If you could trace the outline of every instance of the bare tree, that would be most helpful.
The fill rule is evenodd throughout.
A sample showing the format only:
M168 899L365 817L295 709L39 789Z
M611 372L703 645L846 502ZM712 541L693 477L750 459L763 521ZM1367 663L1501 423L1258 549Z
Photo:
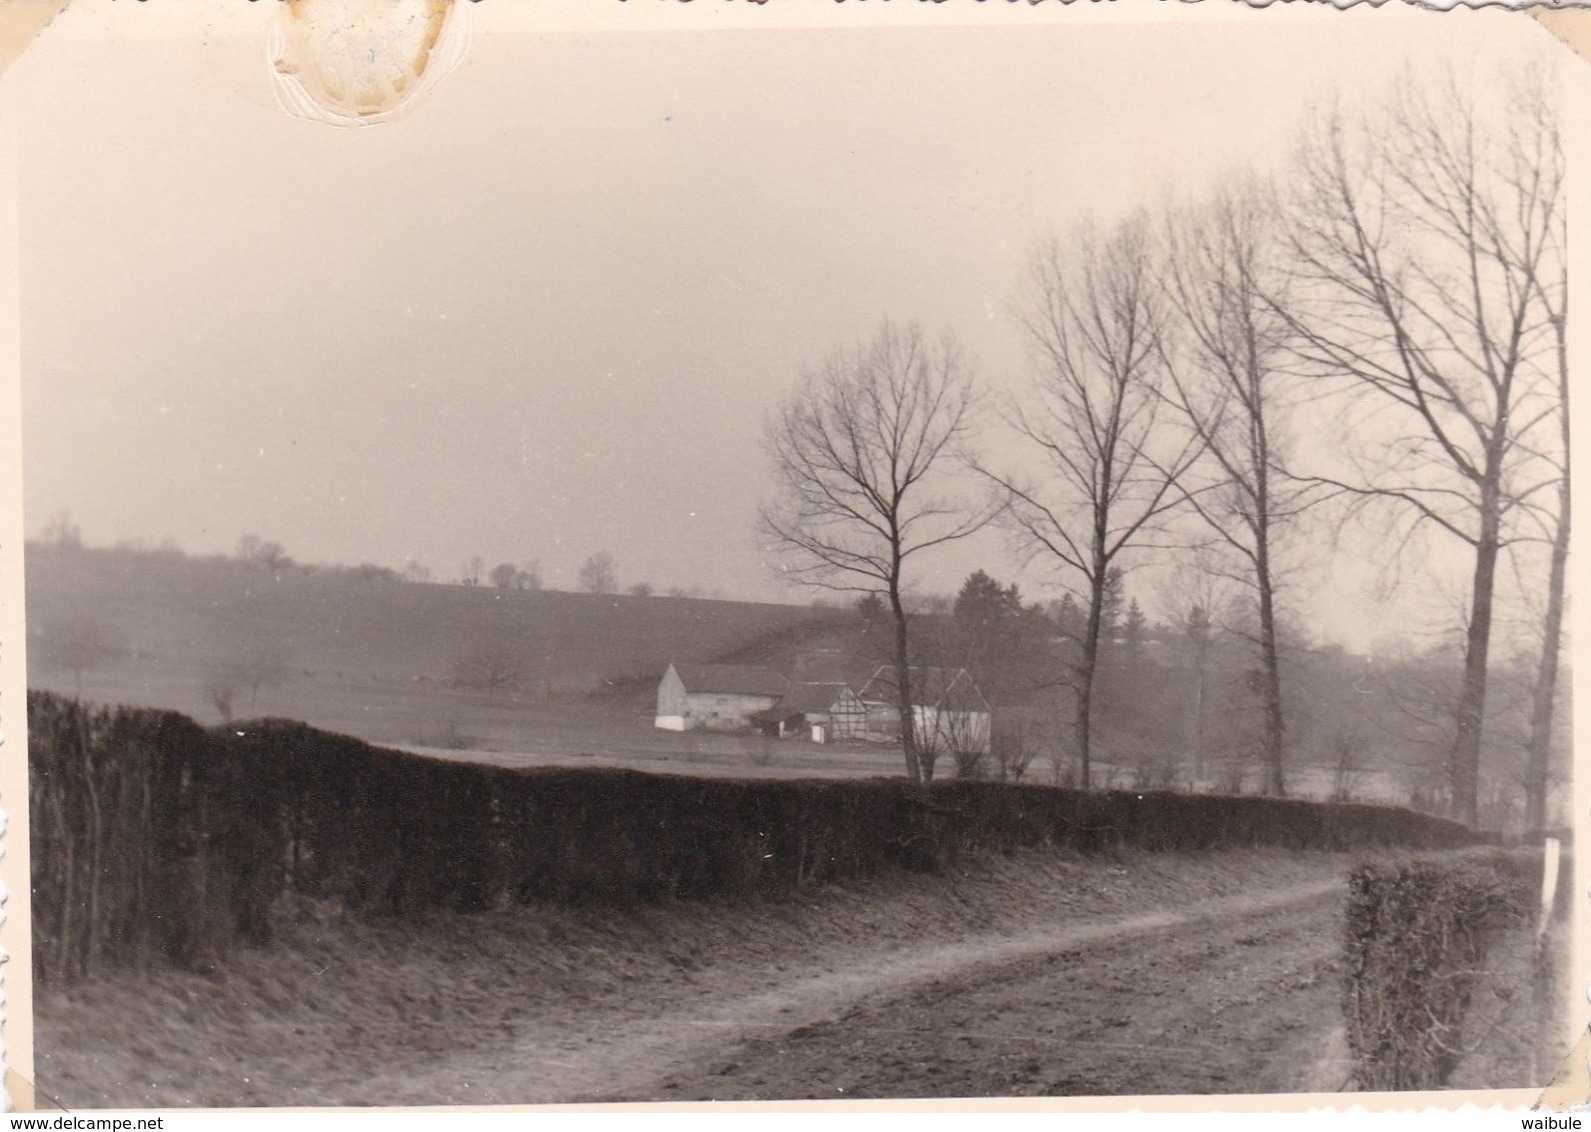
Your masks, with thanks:
M286 645L274 642L256 642L245 647L223 665L211 689L212 699L220 711L221 705L215 696L216 685L248 690L250 697L250 710L256 710L259 692L264 688L279 686L287 681L290 671L291 654Z
M493 585L501 590L519 590L519 567L512 563L498 563L492 569L490 576Z
M80 526L73 519L70 509L64 508L54 514L45 526L42 533L42 539L44 543L60 550L80 550L83 544Z
M1298 354L1312 371L1343 386L1338 415L1358 442L1339 472L1308 476L1360 509L1386 505L1404 526L1404 540L1427 528L1444 532L1473 551L1464 667L1448 769L1456 818L1474 824L1499 554L1510 539L1510 519L1544 482L1531 471L1536 458L1528 439L1555 410L1544 366L1552 357L1551 319L1542 302L1554 237L1563 218L1561 166L1551 115L1489 114L1473 90L1450 77L1439 97L1404 81L1382 113L1353 122L1327 117L1301 147L1289 252L1299 304L1278 308L1299 338Z
M1556 717L1568 562L1571 538L1571 447L1567 325L1568 301L1566 215L1560 208L1544 233L1548 243L1543 270L1529 273L1539 289L1539 299L1551 329L1552 418L1541 446L1545 463L1554 471L1557 505L1544 519L1550 546L1546 603L1542 624L1542 641L1532 699L1530 731L1526 744L1526 830L1539 833L1547 826L1546 802L1551 776L1550 754ZM1564 173L1564 154L1558 123L1540 89L1527 87L1517 104L1521 114L1535 118L1531 129L1513 135L1509 158L1515 180L1538 176L1560 194Z
M761 509L761 527L768 542L788 554L786 576L800 582L877 597L886 604L893 623L894 690L901 717L902 742L909 779L920 784L932 778L932 763L915 734L907 610L902 596L909 562L928 549L970 536L990 521L990 509L970 504L947 485L945 473L973 428L975 401L972 374L959 345L949 334L931 345L915 325L901 327L885 322L871 340L834 353L818 368L806 374L802 385L766 427L765 440L778 481L777 495Z
M1167 227L1165 284L1180 332L1166 352L1166 395L1198 439L1202 457L1177 482L1179 494L1241 568L1229 575L1252 592L1256 608L1264 727L1262 755L1265 793L1283 795L1286 735L1276 621L1279 540L1284 526L1311 502L1308 487L1288 478L1280 466L1284 406L1281 388L1288 377L1292 331L1281 311L1287 306L1286 281L1277 262L1279 235L1273 194L1254 182L1217 191L1200 209L1174 213Z
M74 695L81 699L83 692L83 678L87 672L103 667L126 654L128 650L120 633L107 623L84 612L78 612L47 621L34 628L30 645L44 665L71 673L74 683Z
M462 563L460 569L460 583L465 586L475 587L480 585L482 573L485 568L485 559L479 555L473 555Z
M204 686L205 695L224 722L231 722L239 698L246 689L249 695L249 710L257 710L259 693L264 688L278 686L286 682L290 673L291 654L286 646L275 642L255 642L244 647L214 667Z
M239 691L239 681L236 673L223 666L205 685L205 694L220 716L223 723L231 722L234 716L234 707Z
M1011 523L1031 552L1081 576L1086 593L1086 620L1073 687L1074 719L1082 787L1090 786L1093 706L1103 623L1111 577L1127 548L1142 541L1183 498L1172 487L1198 453L1192 434L1174 435L1165 428L1161 370L1165 316L1157 290L1146 224L1134 218L1103 238L1089 227L1041 246L1030 263L1020 300L1020 316L1038 367L1029 398L1009 404L1005 419L1043 457L1047 478L1036 483L1006 472L983 468L1007 496Z
M990 753L998 778L1007 781L1020 781L1038 756L1049 744L1049 728L1047 719L1037 712L1024 708L1005 708L997 712L992 722L990 738Z
M257 566L274 573L292 565L292 560L286 553L281 543L269 540L264 540L254 535L245 535L239 541L236 551L236 556L238 560L247 564Z
M434 579L431 569L413 558L408 558L405 562L402 572L402 576L405 581L416 584L428 584Z
M1195 782L1202 785L1206 777L1209 748L1208 723L1212 698L1212 661L1232 598L1231 583L1225 574L1215 572L1201 554L1200 560L1180 563L1156 590L1157 600L1170 626L1185 644L1193 670L1193 703L1187 714L1191 769Z
M532 673L534 665L526 649L514 642L500 638L478 642L457 656L452 663L449 678L455 686L484 692L488 699L494 699L499 692L512 689L523 683Z
M579 589L584 592L600 594L617 593L618 587L614 557L608 551L599 551L586 559L580 567L577 576Z
M1365 779L1368 747L1369 743L1362 726L1354 721L1339 721L1338 725L1327 734L1326 743L1332 777L1330 800L1339 803L1349 803L1357 800Z

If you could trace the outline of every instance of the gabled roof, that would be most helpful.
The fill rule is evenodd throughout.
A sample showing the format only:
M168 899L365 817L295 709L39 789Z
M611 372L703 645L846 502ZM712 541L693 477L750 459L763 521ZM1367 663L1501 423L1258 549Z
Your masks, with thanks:
M991 712L991 707L965 668L913 667L909 669L913 705L962 712ZM878 667L858 693L864 701L894 705L898 692L894 666L885 665Z
M936 707L942 710L957 712L991 712L991 706L966 670L959 670L947 685L929 688L932 698L918 696L919 700L928 706Z
M772 669L762 666L715 665L676 662L672 667L681 680L687 692L784 697L790 689L789 682Z
M805 712L827 712L840 698L849 689L849 685L843 682L829 683L791 683L789 695L779 703L779 708Z

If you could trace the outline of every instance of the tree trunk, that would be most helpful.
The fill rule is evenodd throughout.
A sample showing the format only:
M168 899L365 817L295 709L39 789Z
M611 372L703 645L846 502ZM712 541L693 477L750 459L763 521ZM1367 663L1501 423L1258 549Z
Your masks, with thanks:
M1265 725L1264 735L1265 791L1268 795L1281 796L1285 794L1284 770L1285 730L1281 696L1281 683L1275 621L1274 598L1269 574L1267 548L1260 542L1256 573L1259 593L1262 663L1262 691Z
M76 901L76 857L73 826L67 809L66 794L60 781L51 782L49 794L56 827L61 863L61 876L59 912L57 920L53 969L57 982L63 984L70 981L72 973L72 953L76 943L74 933L76 929L73 914Z
M1249 403L1257 408L1250 415L1250 455L1254 479L1255 517L1253 521L1255 582L1258 590L1262 657L1262 690L1265 724L1264 742L1265 788L1267 794L1280 797L1286 793L1284 777L1286 742L1275 612L1274 581L1270 567L1270 538L1272 521L1271 460L1263 384L1257 370L1251 368Z
M908 777L913 784L925 784L931 776L931 767L925 766L919 752L911 703L910 671L907 622L897 583L892 580L889 589L889 599L895 627L895 650L894 662L897 690L897 701L900 713L900 730Z
M1561 653L1566 571L1570 545L1570 483L1567 473L1560 486L1560 516L1553 543L1542 648L1532 700L1531 730L1528 741L1525 782L1526 796L1526 830L1540 835L1546 829L1546 802L1550 777L1550 755Z
M97 773L86 727L78 733L77 757L80 761L88 807L87 845L89 858L87 897L85 912L85 943L80 974L86 976L92 973L101 937L100 895L102 879L105 834Z
M153 816L153 781L155 774L155 754L151 752L144 757L138 785L140 797L139 825L136 836L141 849L135 873L132 921L138 925L138 943L141 957L148 958L152 950L148 926L150 921L148 888L159 881L154 876L156 861L156 846L162 831L156 831Z
M1463 680L1456 715L1456 732L1449 765L1449 776L1453 791L1452 810L1456 820L1473 828L1477 823L1481 741L1486 702L1496 568L1500 545L1499 495L1497 480L1489 471L1482 492L1480 533L1477 542L1469 627L1467 634Z
M1093 693L1098 665L1098 657L1106 579L1104 570L1096 570L1091 580L1090 604L1084 639L1082 658L1078 670L1079 686L1076 692L1076 711L1075 724L1080 762L1080 784L1084 790L1091 789L1091 734Z
M1565 305L1553 314L1559 381L1558 419L1563 458L1559 488L1559 508L1549 571L1548 604L1545 617L1542 650L1533 694L1531 731L1527 744L1526 781L1526 829L1541 834L1547 826L1546 802L1550 779L1550 755L1561 654L1567 561L1570 553L1572 465Z

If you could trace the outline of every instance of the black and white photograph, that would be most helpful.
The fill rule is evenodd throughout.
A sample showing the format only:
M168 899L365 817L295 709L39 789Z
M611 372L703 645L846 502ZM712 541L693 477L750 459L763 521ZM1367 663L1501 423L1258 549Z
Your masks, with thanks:
M1524 11L1149 5L334 1L209 5L67 4L0 76L0 195L15 203L8 330L3 555L7 1093L19 1109L86 1110L920 1100L1213 1108L1239 1094L1287 1108L1486 1098L1528 1108L1556 1081L1585 1025L1585 871L1576 874L1571 485L1571 216L1589 63Z

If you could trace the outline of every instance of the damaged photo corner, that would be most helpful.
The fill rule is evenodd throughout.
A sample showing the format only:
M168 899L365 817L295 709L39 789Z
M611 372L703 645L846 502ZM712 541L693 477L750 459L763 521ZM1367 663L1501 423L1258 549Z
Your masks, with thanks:
M17 1111L593 1105L644 1112L734 1102L813 1111L1263 1112L1512 1109L1543 1116L1587 1104L1585 790L1573 751L1575 605L1570 453L1586 412L1567 375L1586 345L1567 299L1586 252L1568 217L1586 161L1584 12L1020 5L295 3L188 6L22 0L0 9L1 323L0 708L6 1096Z

